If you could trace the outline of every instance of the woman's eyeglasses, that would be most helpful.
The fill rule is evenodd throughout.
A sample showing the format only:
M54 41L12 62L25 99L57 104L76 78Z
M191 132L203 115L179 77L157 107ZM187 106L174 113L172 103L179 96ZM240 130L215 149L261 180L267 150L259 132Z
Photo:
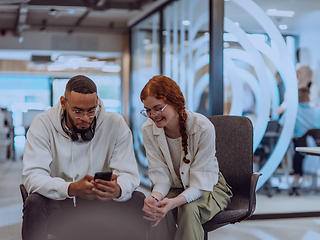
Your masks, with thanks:
M149 109L144 109L139 113L145 117L151 117L151 113L152 114L156 116L161 115L162 113L162 112L168 104L167 104L161 108Z

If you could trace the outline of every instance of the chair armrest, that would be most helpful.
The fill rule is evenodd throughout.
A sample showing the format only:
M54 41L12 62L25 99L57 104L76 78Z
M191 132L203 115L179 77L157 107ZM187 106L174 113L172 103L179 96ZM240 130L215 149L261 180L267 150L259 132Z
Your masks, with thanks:
M259 177L263 174L259 173L253 173L251 177L250 189L250 193L249 206L248 211L246 215L243 220L249 218L253 213L255 209L256 201L256 187Z

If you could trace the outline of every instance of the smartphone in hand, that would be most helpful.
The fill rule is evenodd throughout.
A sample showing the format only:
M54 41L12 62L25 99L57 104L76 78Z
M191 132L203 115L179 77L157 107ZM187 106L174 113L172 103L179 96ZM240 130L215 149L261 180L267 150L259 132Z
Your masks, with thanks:
M99 172L95 173L94 177L94 181L96 179L100 179L104 180L109 181L111 180L112 172Z

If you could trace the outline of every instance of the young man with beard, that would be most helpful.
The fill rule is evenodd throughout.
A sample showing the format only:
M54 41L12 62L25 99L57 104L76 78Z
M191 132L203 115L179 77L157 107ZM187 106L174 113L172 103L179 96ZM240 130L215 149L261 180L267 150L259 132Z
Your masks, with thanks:
M116 113L106 112L102 101L97 95L97 89L95 84L89 77L78 75L69 80L66 86L65 93L57 104L42 114L35 117L27 133L27 140L23 160L23 182L29 195L25 202L23 212L22 239L27 240L47 239L52 227L57 228L53 235L58 235L59 239L92 239L96 237L110 239L143 239L145 235L145 222L142 217L141 209L143 205L143 194L134 190L138 187L140 180L133 148L131 132L121 115ZM110 181L94 179L94 173L103 171L112 171L112 176Z

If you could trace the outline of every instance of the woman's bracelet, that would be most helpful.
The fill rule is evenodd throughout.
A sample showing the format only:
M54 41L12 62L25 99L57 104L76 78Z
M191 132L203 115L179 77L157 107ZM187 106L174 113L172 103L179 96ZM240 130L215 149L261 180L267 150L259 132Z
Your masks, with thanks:
M152 195L149 195L158 202L159 202L159 199L156 197Z

